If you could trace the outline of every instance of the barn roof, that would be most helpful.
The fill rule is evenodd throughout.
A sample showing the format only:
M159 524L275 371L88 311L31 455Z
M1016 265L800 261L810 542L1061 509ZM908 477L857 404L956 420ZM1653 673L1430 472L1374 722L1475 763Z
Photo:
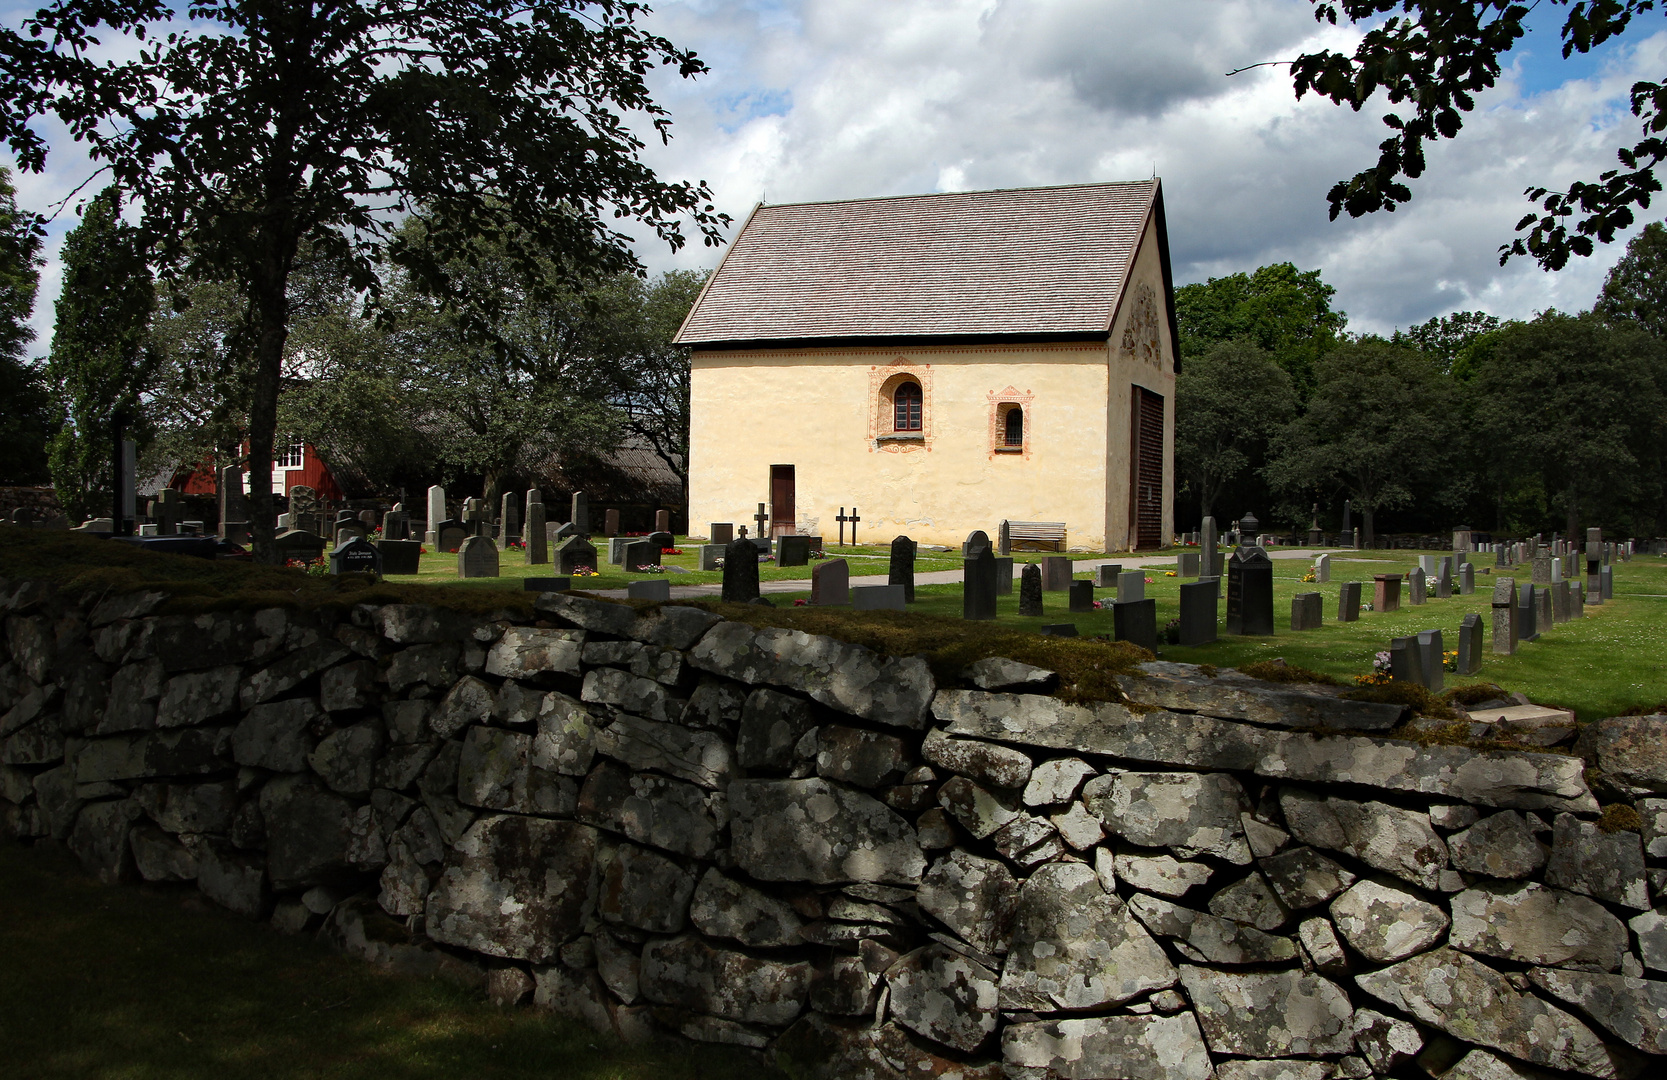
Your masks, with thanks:
M1148 217L1157 216L1159 244L1166 247L1159 180L758 206L749 217L681 328L676 342L693 346L863 338L1106 337ZM1168 278L1168 252L1160 249Z

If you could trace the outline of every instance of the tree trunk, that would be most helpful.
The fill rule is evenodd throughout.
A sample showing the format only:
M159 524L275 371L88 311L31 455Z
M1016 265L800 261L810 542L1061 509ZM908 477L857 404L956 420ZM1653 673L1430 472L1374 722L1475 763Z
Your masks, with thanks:
M1375 543L1374 520L1374 511L1368 507L1361 510L1363 521L1362 549L1372 549Z
M260 279L253 288L257 325L255 367L250 399L248 471L249 481L249 514L255 561L275 565L278 556L273 541L275 533L275 509L272 485L276 417L284 351L288 329L287 277L293 260L293 243L288 250L270 253L257 273Z

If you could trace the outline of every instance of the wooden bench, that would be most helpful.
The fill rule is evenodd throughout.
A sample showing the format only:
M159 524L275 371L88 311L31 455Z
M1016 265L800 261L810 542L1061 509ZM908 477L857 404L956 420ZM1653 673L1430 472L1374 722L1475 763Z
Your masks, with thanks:
M999 530L999 550L1004 553L1010 552L1015 544L1052 545L1047 550L1064 551L1067 533L1065 523L1057 522L1017 521L1003 520Z

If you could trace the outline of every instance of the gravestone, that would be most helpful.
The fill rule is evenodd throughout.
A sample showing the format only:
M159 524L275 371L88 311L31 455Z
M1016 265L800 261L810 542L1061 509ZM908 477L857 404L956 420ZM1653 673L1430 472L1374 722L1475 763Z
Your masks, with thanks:
M1424 685L1425 675L1422 669L1422 656L1416 637L1392 637L1390 644L1390 675L1396 681Z
M1331 556L1327 554L1322 554L1316 558L1314 566L1316 582L1322 584L1329 583L1331 579Z
M570 500L570 515L569 520L573 525L577 534L586 537L591 536L590 515L587 492L579 491L573 493Z
M711 571L719 569L728 545L713 544L701 545L698 550L699 554L698 569L702 571Z
M1538 606L1535 594L1536 587L1530 583L1519 586L1517 598L1518 641L1535 641L1539 635L1539 629L1537 625L1537 612Z
M579 567L586 567L593 571L598 569L597 550L587 537L576 535L565 539L554 548L553 559L557 573L570 578Z
M1202 558L1201 577L1222 577L1222 565L1219 534L1216 522L1212 515L1203 518L1200 533L1200 554Z
M1096 587L1113 589L1117 587L1119 575L1124 571L1120 564L1100 564L1096 569Z
M1438 693L1443 690L1445 663L1443 636L1440 629L1421 631L1416 634L1416 642L1420 657L1420 665L1424 684L1430 691Z
M1157 649L1156 599L1115 603L1113 612L1114 636L1116 640L1129 642L1154 653Z
M1505 545L1494 545L1495 563L1495 568L1503 568L1507 566Z
M963 545L963 558L970 558L979 548L992 548L990 538L983 530L974 530L967 538Z
M1604 565L1600 570L1601 599L1605 601L1612 600L1614 595L1613 590L1613 565Z
M397 540L402 541L410 539L410 524L409 515L396 504L396 508L384 516L381 535L383 540Z
M446 520L439 522L437 529L438 539L436 545L438 551L448 553L460 551L463 543L470 535L467 526L463 522L456 520Z
M280 565L292 560L304 563L310 563L322 557L329 544L323 536L302 530L287 530L274 536L274 546Z
M1459 590L1461 595L1473 595L1475 584L1475 573L1473 564L1467 562L1460 566L1459 575Z
M655 532L668 533L671 531L670 518L670 513L666 510L657 510L655 516Z
M997 575L996 558L992 549L985 545L963 561L963 618L969 620L987 620L996 618ZM1010 591L1011 580L1009 575L1008 583Z
M1494 654L1509 655L1516 653L1518 641L1517 610L1515 580L1510 578L1499 578L1495 583L1491 601L1491 647Z
M1452 544L1455 551L1464 552L1471 550L1472 544L1472 530L1467 526L1462 525L1455 528L1453 533Z
M511 539L519 539L522 534L518 499L510 492L504 492L500 501L500 536L506 543Z
M1460 626L1457 650L1457 673L1466 676L1474 675L1480 671L1483 644L1483 630L1481 616L1475 613L1465 614Z
M1065 556L1045 556L1042 561L1043 591L1068 591L1072 580L1071 560Z
M849 570L847 561L841 557L820 562L812 570L810 602L812 606L845 606L849 604Z
M1570 618L1569 606L1570 600L1569 582L1560 580L1553 583L1549 588L1552 612L1552 622L1556 624L1567 623Z
M1180 610L1179 645L1191 647L1217 641L1217 617L1219 594L1219 578L1206 578L1197 582L1184 583L1179 586L1180 598Z
M539 577L528 577L523 579L523 591L543 593L548 592L571 591L571 578Z
M1552 582L1552 572L1551 568L1552 558L1548 550L1540 549L1534 556L1532 560L1532 584L1549 586Z
M611 537L609 541L609 549L608 560L611 565L624 565L625 550L628 545L638 542L640 538L622 537Z
M377 514L375 510L366 509L368 510L362 510L355 515L360 522L365 528L367 536L377 530Z
M1011 555L1011 528L1009 520L1003 519L999 525L996 545L999 555Z
M709 544L727 546L734 538L734 523L725 522L709 524Z
M903 590L904 603L913 603L915 599L915 563L917 544L907 535L900 535L892 541L888 571L888 585L899 587Z
M458 577L463 578L500 577L499 552L496 544L490 537L476 535L465 538L458 549Z
M883 585L854 586L850 590L853 610L905 610L904 592L901 585L889 584Z
M1061 624L1045 624L1038 628L1037 633L1042 636L1069 638L1075 638L1079 636L1078 630L1075 624L1065 623Z
M995 556L995 578L997 595L1012 595L1015 575L1015 562L1012 556Z
M243 488L244 473L240 466L228 465L217 470L217 500L220 524L220 536L227 537L228 523L242 523L246 527L248 520L247 500Z
M662 530L657 530L643 539L655 549L656 557L665 550L675 547L675 537L669 532ZM660 561L657 557L656 562Z
M1026 563L1021 574L1019 600L1019 615L1027 617L1038 617L1044 615L1042 577L1040 567L1033 563Z
M803 566L809 563L810 546L808 537L796 535L783 535L777 540L778 550L777 564L784 567L791 566Z
M1549 632L1554 623L1550 586L1536 586L1534 600L1536 616L1535 625L1541 634Z
M660 602L668 601L670 597L670 583L664 578L659 579L632 581L627 584L627 597L631 599L639 599Z
M1438 568L1438 560L1436 556L1418 556L1418 567L1424 571L1426 579L1436 576Z
M1083 580L1081 581L1070 581L1068 589L1068 600L1069 610L1074 613L1085 612L1093 612L1094 608L1094 586L1092 581Z
M1566 580L1564 564L1564 559L1559 556L1553 557L1550 561L1550 584L1555 585Z
M645 566L661 566L661 553L659 547L641 539L636 539L626 544L622 552L622 565L627 572L640 572L638 568Z
M158 491L147 509L148 515L158 526L158 534L164 536L177 535L185 509L181 493L168 487Z
M1422 566L1417 566L1409 573L1409 603L1413 606L1423 605L1427 599L1427 585L1426 572Z
M142 537L159 537L158 527L156 524L147 522L140 525L138 535ZM285 515L280 515L280 525L283 524L282 519Z
M1577 581L1570 583L1570 619L1584 618L1585 592L1583 584Z
M553 545L569 537L578 535L577 530L572 522L546 523L546 536L549 543Z
M611 538L618 536L620 532L620 515L618 509L609 509L604 512L604 536Z
M1342 583L1339 594L1339 602L1337 618L1338 622L1353 622L1359 620L1361 597L1361 583L1356 581Z
M1116 602L1136 602L1145 599L1144 591L1145 577L1145 570L1134 570L1119 574L1117 588Z
M1247 513L1240 523L1242 542L1228 561L1227 574L1228 581L1226 630L1228 634L1251 635L1270 635L1274 633L1272 564L1265 550L1255 543L1259 524L1252 514Z
M382 573L386 575L413 575L420 572L420 557L423 546L421 542L412 540L394 540L384 539L376 543L382 559Z
M446 494L443 486L435 485L427 490L427 517L425 523L425 540L432 547L440 549L439 527L441 523L447 519Z
M525 529L525 547L524 556L526 565L541 565L548 564L550 560L548 532L545 506L541 497L541 492L529 491L526 506ZM539 496L535 501L534 496Z
M350 538L368 538L370 530L359 516L348 510L339 511L333 530L336 541L339 544Z
M757 550L744 536L727 545L724 558L722 598L726 603L748 603L760 596Z
M1200 576L1201 558L1200 554L1196 552L1181 552L1177 558L1177 572L1179 577L1186 578L1196 578Z
M1453 565L1451 557L1443 557L1435 588L1435 596L1444 599L1453 595Z
M344 573L368 573L378 575L382 574L382 557L376 546L362 537L353 537L338 545L330 554L330 573L337 575Z
M1377 613L1393 612L1399 610L1402 579L1399 574L1374 574L1374 588L1373 611Z
M1322 602L1322 595L1318 592L1297 593L1292 600L1291 630L1296 631L1320 629L1323 623Z

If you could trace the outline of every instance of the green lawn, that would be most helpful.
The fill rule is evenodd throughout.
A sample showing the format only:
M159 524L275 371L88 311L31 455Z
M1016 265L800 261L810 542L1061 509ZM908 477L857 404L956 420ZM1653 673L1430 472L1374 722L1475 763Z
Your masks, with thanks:
M442 983L388 974L306 940L286 937L205 903L194 891L104 886L83 875L67 853L45 845L28 849L6 839L0 843L0 1070L7 1080L410 1080L571 1078L575 1080L730 1080L775 1075L756 1060L717 1048L627 1047L573 1023L530 1008L497 1009L475 994Z

